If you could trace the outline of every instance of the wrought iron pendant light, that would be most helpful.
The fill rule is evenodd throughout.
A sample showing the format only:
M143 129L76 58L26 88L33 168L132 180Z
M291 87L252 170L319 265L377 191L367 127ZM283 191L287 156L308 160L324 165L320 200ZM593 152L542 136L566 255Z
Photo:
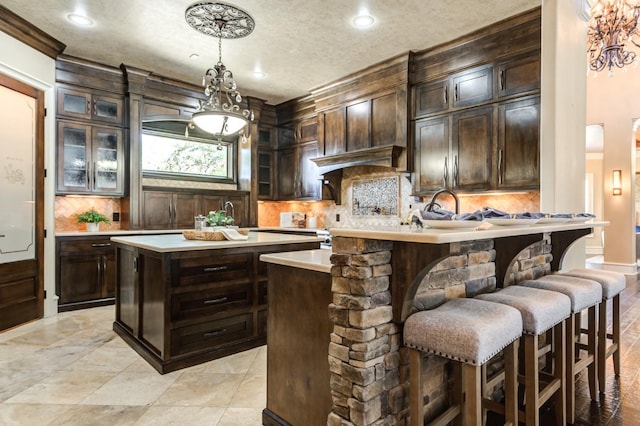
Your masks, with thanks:
M195 125L204 131L210 133L219 139L238 134L244 142L250 131L250 123L254 117L252 111L241 108L242 97L237 87L232 73L222 62L222 38L231 39L245 37L253 31L255 23L252 17L243 10L224 3L199 2L188 7L185 13L186 22L193 28L202 33L218 38L218 62L212 67L207 69L202 79L202 83L207 100L200 100L198 111L194 113L186 131Z
M597 0L591 10L591 16L588 28L588 38L589 68L594 71L603 71L606 67L612 75L614 67L621 68L632 63L636 60L636 53L628 49L628 42L640 48L640 34L638 30L638 23L640 16L640 0Z

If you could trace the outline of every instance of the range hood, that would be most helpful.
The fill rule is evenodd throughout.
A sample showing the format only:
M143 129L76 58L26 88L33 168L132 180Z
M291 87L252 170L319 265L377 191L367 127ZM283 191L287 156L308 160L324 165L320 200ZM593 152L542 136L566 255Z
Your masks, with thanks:
M366 165L377 166L384 166L394 168L403 167L398 160L406 148L396 145L378 147L342 153L334 155L314 158L310 159L319 167L319 174L323 175L330 172L349 167Z

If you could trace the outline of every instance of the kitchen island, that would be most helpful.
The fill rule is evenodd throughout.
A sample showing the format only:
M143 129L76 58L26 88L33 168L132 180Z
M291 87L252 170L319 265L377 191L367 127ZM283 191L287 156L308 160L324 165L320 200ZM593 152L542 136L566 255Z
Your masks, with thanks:
M315 249L319 248L321 239L314 235L306 236L250 232L247 240L221 241L186 240L181 234L153 235L142 235L112 238L116 252L116 314L113 330L160 373L165 373L266 344L267 294L266 264L259 261L260 254Z
M277 363L268 361L268 383L279 383L301 393L305 383L319 383L328 379L331 407L328 416L319 415L308 424L406 424L408 413L408 360L403 345L402 333L404 320L416 309L429 309L451 298L469 297L526 279L531 279L560 269L565 252L578 239L591 233L594 227L605 226L606 222L576 222L569 223L548 223L525 226L483 226L477 229L457 230L430 229L418 230L401 227L376 230L332 228L333 252L331 256L331 296L318 297L319 307L312 308L313 301L302 300L297 304L307 306L308 310L326 308L329 299L328 316L331 324L329 337L310 334L305 344L311 347L328 342L326 369L310 368L302 373L291 372L288 376ZM431 355L425 364L425 399L430 414L441 412L447 408L446 393L450 368L444 359ZM263 414L263 425L290 425L295 413L302 413L314 404L302 398L287 406L287 393L268 385L268 402ZM301 268L300 273L289 272L288 277L303 277L287 285L299 291L312 283L306 279L309 267L299 266L281 256L277 268ZM291 357L286 346L268 348L268 358ZM274 324L287 319L275 318ZM274 283L279 272L274 272Z

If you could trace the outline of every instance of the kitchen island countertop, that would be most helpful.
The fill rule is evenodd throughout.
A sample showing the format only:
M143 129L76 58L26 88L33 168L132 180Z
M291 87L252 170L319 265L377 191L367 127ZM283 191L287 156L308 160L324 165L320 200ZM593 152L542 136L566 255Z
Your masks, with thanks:
M326 273L330 273L332 264L330 260L331 250L323 249L318 249L314 250L307 250L291 252L287 252L264 254L260 255L260 260L267 263L271 263L286 266Z
M407 225L374 229L352 228L332 228L330 232L332 237L349 237L393 241L423 243L439 244L464 241L469 241L528 235L542 233L576 230L595 227L606 226L610 223L606 221L581 221L570 223L549 223L526 225L491 225L487 222L480 224L478 229L471 228L465 229L438 229L432 228L412 229Z
M232 240L214 241L188 240L181 234L143 235L112 237L111 240L114 242L128 245L157 252L169 252L220 249L255 246L284 244L293 243L317 242L325 239L313 235L307 236L259 232L249 232L247 240Z

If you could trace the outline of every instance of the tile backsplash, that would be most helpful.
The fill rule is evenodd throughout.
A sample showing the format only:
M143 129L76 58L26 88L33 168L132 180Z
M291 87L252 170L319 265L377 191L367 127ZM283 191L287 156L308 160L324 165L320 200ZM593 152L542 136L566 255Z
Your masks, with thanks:
M75 215L93 208L100 213L105 215L111 220L114 212L121 212L120 198L83 197L67 196L55 196L55 228L56 232L85 231L86 227L85 224L77 224ZM120 230L120 222L114 222L112 220L110 224L100 223L100 231Z
M357 228L365 228L396 225L406 218L413 209L423 208L430 197L421 200L411 196L412 188L411 183L405 175L384 167L368 166L344 168L342 183L342 205L337 205L332 201L288 202L258 202L258 226L279 226L279 212L300 212L317 217L318 228L346 227ZM540 196L539 191L529 191L525 192L492 194L459 194L461 212L472 212L486 206L509 212L534 212L540 210ZM395 215L371 214L362 214L354 204L355 199L353 195L354 188L364 181L377 181L387 186L390 178L396 178L398 183L397 192L399 212ZM438 201L442 207L453 211L455 206L454 201L450 196L444 194ZM392 184L386 191L396 191L396 187Z

